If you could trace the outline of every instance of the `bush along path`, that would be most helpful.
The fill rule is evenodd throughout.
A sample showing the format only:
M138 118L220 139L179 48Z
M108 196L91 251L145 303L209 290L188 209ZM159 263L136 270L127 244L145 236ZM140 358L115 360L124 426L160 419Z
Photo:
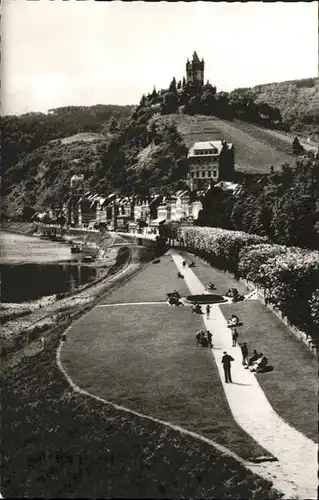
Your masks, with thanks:
M271 479L276 487L285 493L287 497L317 499L317 445L311 440L285 422L273 409L253 373L243 368L241 351L239 347L232 347L231 332L223 315L218 305L214 304L211 308L210 317L203 316L205 326L213 335L213 346L212 353L218 368L221 380L230 409L237 423L262 446L277 458L278 462L264 462L256 466L256 472ZM183 275L191 294L204 294L205 288L191 269L183 267L183 258L176 250L172 249L168 251L172 256L177 268ZM232 384L226 384L221 359L225 350L235 359L232 365Z

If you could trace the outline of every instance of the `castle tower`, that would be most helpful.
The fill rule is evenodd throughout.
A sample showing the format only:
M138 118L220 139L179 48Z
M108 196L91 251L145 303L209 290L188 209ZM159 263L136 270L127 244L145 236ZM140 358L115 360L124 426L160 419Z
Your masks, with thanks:
M204 83L204 58L200 61L196 51L194 51L193 56L191 63L187 58L186 69L187 83L193 83L199 85L203 85Z

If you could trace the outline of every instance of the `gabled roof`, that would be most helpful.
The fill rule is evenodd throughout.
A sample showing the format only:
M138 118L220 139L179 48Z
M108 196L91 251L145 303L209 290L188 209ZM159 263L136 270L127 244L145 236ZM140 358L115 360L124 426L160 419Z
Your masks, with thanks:
M230 190L232 191L241 186L237 183L232 182L228 181L220 181L219 183L215 184L214 188L215 187L219 187L225 190Z
M175 195L176 197L180 197L189 195L189 191L185 190L180 190L176 192Z
M195 142L191 148L189 150L188 157L195 156L195 150L212 150L211 154L205 156L219 155L221 151L222 147L222 142L223 141L220 140L216 141L211 141ZM232 143L227 143L227 144L228 149L232 149L233 145ZM216 154L215 152L214 154L213 150L217 150Z

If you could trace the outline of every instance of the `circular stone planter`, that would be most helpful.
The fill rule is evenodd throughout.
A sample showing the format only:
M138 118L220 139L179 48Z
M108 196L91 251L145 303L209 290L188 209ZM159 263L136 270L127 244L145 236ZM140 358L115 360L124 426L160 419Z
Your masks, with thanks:
M227 301L223 296L214 294L201 294L199 295L190 295L186 297L186 300L193 303L196 302L200 304L205 304L220 303L227 302Z

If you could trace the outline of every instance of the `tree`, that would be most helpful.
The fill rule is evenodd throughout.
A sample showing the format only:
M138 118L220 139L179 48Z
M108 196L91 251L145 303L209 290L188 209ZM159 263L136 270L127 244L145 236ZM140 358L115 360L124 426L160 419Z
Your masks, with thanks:
M182 82L182 88L184 89L186 86L186 81L185 77L183 77Z
M292 143L292 150L293 154L298 155L304 152L304 148L300 143L297 137L296 135Z
M57 222L61 227L61 228L65 225L66 221L66 218L62 215L61 215L57 217Z
M169 92L172 93L177 94L176 80L174 76L172 80L172 81L169 86Z
M118 120L117 120L114 118L113 118L110 123L109 130L112 133L114 133L118 131Z
M228 103L229 103L229 94L225 92L220 92L215 96L216 106L216 115L222 117L227 117L230 115Z
M215 95L214 88L210 85L211 86L206 86L200 98L200 109L201 113L208 115L214 115L215 111Z
M188 114L193 115L199 113L201 108L201 99L199 95L195 95L191 97L190 97L188 101L185 105L185 113Z
M146 96L143 94L140 101L140 107L144 107L146 103Z
M180 80L179 80L177 85L177 89L180 90L182 85Z
M161 109L162 114L169 114L174 113L177 111L179 103L178 97L176 93L172 92L167 92L164 96L162 104Z

